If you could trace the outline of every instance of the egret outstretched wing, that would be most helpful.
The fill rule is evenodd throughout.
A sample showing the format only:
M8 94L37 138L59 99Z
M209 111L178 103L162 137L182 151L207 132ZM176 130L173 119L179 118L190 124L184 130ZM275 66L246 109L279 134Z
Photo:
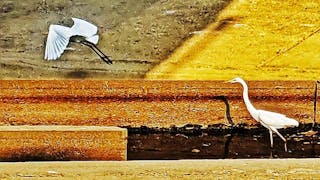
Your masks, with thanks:
M80 43L86 45L92 49L102 60L109 64L112 64L112 61L100 50L96 46L99 40L99 35L97 35L98 27L88 22L81 19L75 18L71 19L75 22L71 28L58 25L50 25L46 45L45 54L44 58L48 60L54 60L59 58L66 48L70 41ZM70 37L75 36L74 39Z
M98 29L97 26L94 25L88 22L81 19L76 18L72 18L73 22L74 20L74 24L71 28L71 31L72 35L84 36L84 37L88 38L93 36L97 34Z
M46 44L45 55L45 59L50 60L55 60L60 57L62 53L63 53L69 42L70 36L71 38L70 32L70 28L58 25L50 25Z
M259 112L259 119L265 124L269 126L271 126L277 129L282 128L284 128L292 126L297 126L299 125L297 121L295 119L289 118L282 114L268 111L262 110L258 110Z

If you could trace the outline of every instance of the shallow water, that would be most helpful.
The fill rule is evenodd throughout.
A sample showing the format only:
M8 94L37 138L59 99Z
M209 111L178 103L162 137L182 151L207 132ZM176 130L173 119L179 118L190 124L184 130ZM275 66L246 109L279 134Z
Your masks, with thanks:
M278 131L287 139L288 153L284 149L284 143L278 136L274 134L274 149L270 148L270 142L268 129L261 127L250 129L243 127L225 128L217 126L203 129L198 126L192 128L191 126L182 128L156 129L143 128L135 129L133 128L129 129L128 148L128 160L149 160L182 159L226 159L255 158L313 158L320 157L320 139L317 126L313 128L314 133L311 132L312 124L302 125L297 128L292 128Z

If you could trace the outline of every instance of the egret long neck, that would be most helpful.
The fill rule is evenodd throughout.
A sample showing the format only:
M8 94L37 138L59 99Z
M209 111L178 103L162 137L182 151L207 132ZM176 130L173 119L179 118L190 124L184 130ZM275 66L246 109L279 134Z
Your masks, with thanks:
M239 82L242 84L243 88L243 98L246 106L249 112L254 119L258 120L258 115L257 111L250 101L249 99L248 92L248 87L246 83L244 82Z

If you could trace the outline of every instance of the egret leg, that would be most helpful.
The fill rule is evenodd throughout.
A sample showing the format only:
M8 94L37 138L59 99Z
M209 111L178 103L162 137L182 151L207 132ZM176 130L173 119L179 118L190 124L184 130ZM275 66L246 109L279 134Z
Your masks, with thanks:
M108 64L112 64L112 60L109 59L108 56L107 56L94 44L90 42L85 40L86 41L81 41L82 44L87 46L91 48L100 58Z
M286 140L278 131L278 130L272 127L271 128L284 142L286 142Z
M284 144L285 152L287 152L287 143L285 142Z
M270 138L271 148L273 148L273 134L271 129L269 129Z
M274 132L278 134L279 137L283 140L285 144L284 143L285 151L286 153L287 151L287 140L280 134L276 128L270 127Z

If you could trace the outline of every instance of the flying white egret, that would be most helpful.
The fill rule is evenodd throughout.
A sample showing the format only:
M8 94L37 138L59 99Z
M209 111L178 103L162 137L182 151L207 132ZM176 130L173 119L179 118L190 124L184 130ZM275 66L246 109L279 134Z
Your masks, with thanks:
M262 125L268 129L270 134L270 138L271 148L273 148L273 132L275 132L285 143L285 151L287 151L286 140L278 131L277 129L299 126L299 123L295 119L289 118L282 114L263 110L257 110L252 104L249 99L248 94L248 87L244 80L238 77L227 82L236 83L240 83L243 87L243 98L248 111L249 111L250 115L257 121L261 123Z
M108 64L112 64L112 61L102 52L98 49L96 45L99 39L99 35L97 35L98 27L88 22L81 19L76 18L72 18L74 23L72 27L67 27L59 25L50 25L46 45L45 54L44 58L48 60L55 60L59 58L66 48L69 42L75 42L80 43L89 47L104 61Z

